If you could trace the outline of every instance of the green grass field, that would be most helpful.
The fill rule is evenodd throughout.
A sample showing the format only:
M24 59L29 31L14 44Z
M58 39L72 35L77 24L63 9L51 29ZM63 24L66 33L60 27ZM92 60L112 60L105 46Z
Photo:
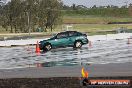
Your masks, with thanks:
M72 25L73 27L74 28L70 30L73 30L82 32L89 33L89 35L101 34L105 34L112 33L114 32L109 32L107 31L115 30L121 27L124 27L128 29L132 29L132 24L106 24L109 22L132 22L132 18L128 17L129 18L123 17L101 17L97 16L99 17L91 16L65 16L63 17L63 21L62 25L57 26L53 31L52 33L49 28L48 32L44 32L41 34L46 35L51 35L58 32L63 31L64 31L64 26L68 25ZM0 34L8 34L9 32L8 30L6 33L5 29L0 26ZM27 34L28 36L28 33Z
M73 25L70 25L74 27L69 30L73 30L82 32L89 33L91 35L97 34L101 34L114 33L112 32L108 32L111 31L118 29L122 27L124 27L130 30L132 29L132 24L71 24ZM62 27L60 26L58 26L55 30L56 32L63 31Z
M121 27L124 27L130 30L132 29L132 24L70 24L74 27L68 30L72 30L77 31L88 33L89 33L89 35L101 34L105 34L112 33L114 32L108 32L110 31L118 29ZM65 30L64 27L60 26L57 26L53 31L52 33L49 28L48 32L44 32L41 34L46 35L51 35L57 33L61 31L64 31ZM7 34L10 32L1 32L0 34ZM29 33L25 34L23 35L29 35L27 34ZM65 26L67 25L62 25Z
M64 16L63 19L63 23L66 24L106 24L110 22L132 22L132 18L130 17L126 18L128 17L108 17L94 16Z
M105 30L113 30L117 29L121 27L125 27L129 29L132 29L132 25L128 25L124 24L125 25L121 24L123 25L119 24L121 25L117 24L119 25L115 24L77 24L73 25L74 29L78 31L85 32L93 32Z

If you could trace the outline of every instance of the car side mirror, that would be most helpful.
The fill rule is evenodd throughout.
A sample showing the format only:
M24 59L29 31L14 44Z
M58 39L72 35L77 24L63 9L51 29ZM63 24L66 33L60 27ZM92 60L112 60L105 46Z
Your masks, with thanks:
M59 39L61 38L57 38L57 37L56 35L55 39Z
M58 39L56 35L55 38L56 39Z

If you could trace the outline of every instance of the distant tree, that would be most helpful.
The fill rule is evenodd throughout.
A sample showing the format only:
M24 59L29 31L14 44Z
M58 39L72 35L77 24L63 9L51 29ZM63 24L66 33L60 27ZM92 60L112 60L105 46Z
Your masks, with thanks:
M122 6L120 7L122 8L126 8L126 5Z
M132 16L132 4L130 4L128 8L129 10L129 15Z
M39 26L45 30L43 31L47 31L47 28L50 28L51 30L52 31L54 27L58 24L61 19L61 13L60 15L61 11L61 7L60 3L56 0L42 0L41 4L40 2L38 17L39 22Z
M111 5L111 8L118 8L118 6Z
M8 26L10 26L11 30L10 32L13 33L13 28L17 29L15 28L17 28L16 22L17 24L17 19L19 16L21 12L21 9L20 0L12 0L11 2L6 5L5 5L4 9L4 13L3 17L5 18L5 21L3 25L5 25L5 27Z
M91 8L97 8L97 6L95 5Z
M2 11L0 6L0 10L3 12L0 12L1 16L0 14L1 21L0 19L0 25L2 25L2 27L6 28L10 27L11 33L14 32L20 31L23 32L28 32L30 34L31 31L35 31L36 26L40 27L46 30L48 28L50 28L52 32L52 30L59 22L60 19L61 21L61 12L60 10L62 5L61 1L57 0L10 0L12 1L2 7Z
M105 7L110 8L111 8L109 4L108 6Z
M78 9L76 8L76 4L73 4L72 6L73 10L74 10Z

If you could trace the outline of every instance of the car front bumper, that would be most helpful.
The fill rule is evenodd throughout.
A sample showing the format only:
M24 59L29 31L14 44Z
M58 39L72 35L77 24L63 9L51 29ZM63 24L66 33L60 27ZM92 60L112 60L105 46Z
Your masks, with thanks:
M40 50L44 49L43 48L42 44L39 44L39 45Z

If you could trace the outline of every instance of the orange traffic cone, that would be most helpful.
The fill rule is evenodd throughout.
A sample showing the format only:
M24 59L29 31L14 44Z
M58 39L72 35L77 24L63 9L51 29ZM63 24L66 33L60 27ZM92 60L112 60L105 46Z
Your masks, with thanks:
M90 40L89 43L89 47L92 47L92 44Z
M128 40L127 44L130 44L130 38L128 38Z
M40 50L38 41L37 40L36 49L36 53L40 53Z

